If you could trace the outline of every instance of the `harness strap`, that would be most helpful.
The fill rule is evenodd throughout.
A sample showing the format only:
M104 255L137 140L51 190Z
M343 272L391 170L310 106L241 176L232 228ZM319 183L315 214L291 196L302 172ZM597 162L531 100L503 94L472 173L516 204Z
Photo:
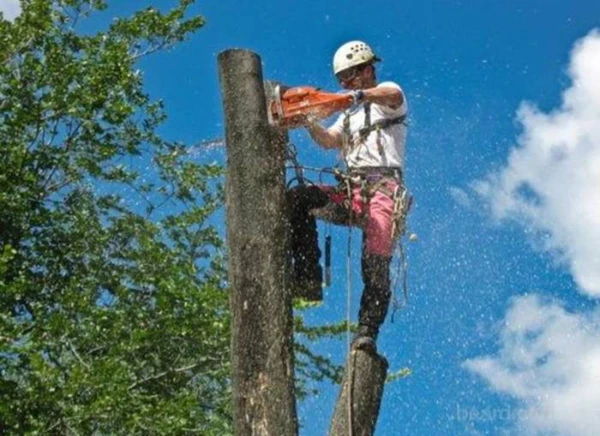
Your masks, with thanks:
M367 196L369 201L377 192L381 192L387 196L392 197L394 196L394 191L387 187L387 182L396 180L394 178L386 177L382 177L379 181L366 185L367 191Z
M362 168L352 169L347 173L343 173L336 169L335 176L340 183L338 189L345 191L345 198L344 203L345 207L351 210L351 205L352 193L354 187L360 186L361 199L364 205L368 204L377 192L381 192L392 199L394 203L392 214L392 238L396 239L402 236L406 231L406 219L412 204L412 199L403 183L403 181L401 169L389 167L379 168L372 167L370 168ZM395 189L390 189L387 184L392 181L397 182Z
M369 172L358 170L352 170L346 174L339 172L335 176L340 182L349 198L351 198L352 192L352 187L360 186L362 199L363 203L367 204L378 191L389 197L394 197L395 191L391 189L387 186L390 181L398 182L398 186L402 184L402 179L400 170L395 168L387 168L380 171Z
M347 111L343 120L343 131L348 138L352 146L365 140L371 132L384 130L395 125L402 124L406 124L407 114L404 114L398 117L392 118L383 118L373 122L371 120L371 102L367 102L363 104L364 114L364 125L358 132L358 136L356 140L352 140L352 135L350 129L350 112Z
M380 119L374 122L370 123L370 125L366 126L359 130L358 134L360 140L364 140L371 132L376 131L384 130L395 125L404 124L407 117L405 113L404 115L394 118L386 118Z
M361 177L366 178L371 180L378 179L383 176L386 177L394 178L398 180L402 180L402 171L400 167L380 167L369 166L365 167L358 167L350 168L348 172L350 176L355 177Z

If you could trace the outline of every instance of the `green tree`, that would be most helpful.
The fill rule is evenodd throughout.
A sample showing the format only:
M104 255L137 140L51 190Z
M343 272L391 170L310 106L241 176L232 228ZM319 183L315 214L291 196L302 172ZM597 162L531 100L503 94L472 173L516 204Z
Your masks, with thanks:
M194 163L186 157L184 145L161 138L156 130L166 117L160 102L152 101L143 90L142 77L135 69L137 59L176 44L204 24L201 17L185 17L192 0L181 0L169 13L150 8L112 22L106 30L89 36L77 31L78 22L94 11L107 7L103 0L22 0L22 13L13 23L0 19L0 434L175 434L187 432L221 435L230 433L228 345L229 322L220 237L206 221L220 204L219 167Z
M115 19L105 31L86 35L77 28L87 16L108 6L101 0L22 0L22 14L11 23L0 18L0 434L190 434L231 435L229 364L229 311L221 239L209 220L222 203L221 167L191 161L183 144L164 139L156 132L167 115L160 101L152 101L143 89L143 78L136 68L137 60L180 42L204 24L202 18L185 16L193 0L182 0L168 13L150 7L127 18ZM306 327L299 315L295 326L301 340L296 343L297 397L314 394L314 383L324 379L339 381L342 368L310 350L308 343L317 338L340 335L345 325Z

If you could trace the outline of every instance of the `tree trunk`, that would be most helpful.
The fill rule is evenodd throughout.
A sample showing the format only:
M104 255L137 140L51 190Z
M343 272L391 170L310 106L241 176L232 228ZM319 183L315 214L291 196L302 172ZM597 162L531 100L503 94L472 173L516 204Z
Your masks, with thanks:
M243 50L228 50L220 53L218 60L225 115L226 144L228 157L226 193L229 276L231 288L232 334L231 339L234 430L237 436L292 436L297 434L297 421L294 391L292 298L285 286L287 225L286 221L284 157L285 145L282 135L268 124L260 58L254 53Z
M330 428L330 436L370 436L374 433L378 417L388 366L387 360L378 355L361 350L352 350L346 365L346 370ZM349 406L350 400L352 404L351 411ZM353 422L350 429L349 422Z

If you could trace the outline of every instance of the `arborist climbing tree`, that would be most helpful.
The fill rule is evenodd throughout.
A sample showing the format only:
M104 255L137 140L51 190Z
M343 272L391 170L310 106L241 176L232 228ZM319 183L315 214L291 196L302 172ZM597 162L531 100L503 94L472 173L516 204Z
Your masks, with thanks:
M316 217L341 225L358 226L363 229L362 255L361 262L364 287L360 304L358 329L352 341L352 348L376 352L376 339L387 314L391 296L390 265L393 253L394 242L404 230L404 222L409 205L403 181L403 167L407 127L405 121L407 114L406 97L398 84L391 82L377 83L375 64L380 60L365 42L352 41L340 46L333 58L333 70L342 88L349 91L347 95L351 98L351 106L341 112L333 126L326 128L310 115L304 121L313 140L324 149L340 149L347 171L338 174L339 186L300 185L288 190L288 200L290 205L291 237L293 264L293 284L297 294L305 292L310 294L321 293L322 269L319 264L320 252L318 245Z

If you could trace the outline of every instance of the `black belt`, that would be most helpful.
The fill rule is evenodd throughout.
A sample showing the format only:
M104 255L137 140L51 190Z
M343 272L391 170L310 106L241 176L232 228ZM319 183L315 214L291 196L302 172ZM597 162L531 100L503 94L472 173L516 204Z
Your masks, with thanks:
M402 169L398 167L359 167L355 168L350 168L347 173L351 176L363 176L368 178L377 176L384 177L392 177L401 180L402 178Z

